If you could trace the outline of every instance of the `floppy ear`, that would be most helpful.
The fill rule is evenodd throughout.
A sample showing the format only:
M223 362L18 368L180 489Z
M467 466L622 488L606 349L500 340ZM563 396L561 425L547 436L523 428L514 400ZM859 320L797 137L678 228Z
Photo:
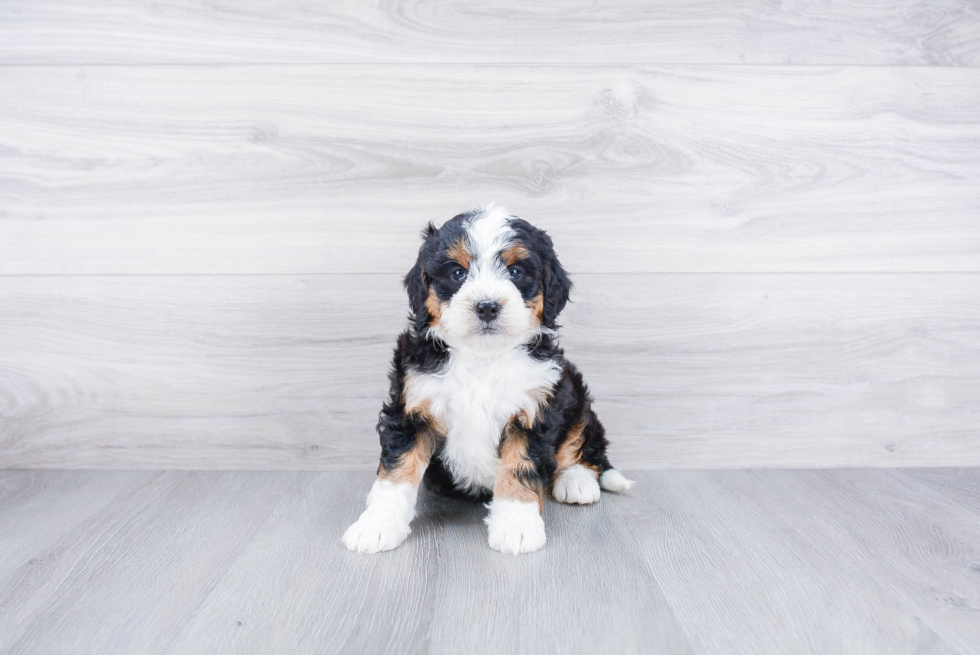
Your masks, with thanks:
M556 330L556 319L567 303L572 285L571 281L559 261L554 251L551 239L545 235L544 239L547 245L542 256L544 266L543 303L542 322L545 327Z
M430 320L428 311L425 305L428 293L427 277L421 266L421 257L406 276L404 280L404 285L408 294L411 308L414 316L416 331L422 331Z
M416 330L420 332L425 329L431 319L425 304L429 293L429 280L422 263L425 255L425 249L429 239L439 231L430 222L423 230L421 234L424 242L420 249L416 263L405 277L403 283L409 296L410 306L414 315Z

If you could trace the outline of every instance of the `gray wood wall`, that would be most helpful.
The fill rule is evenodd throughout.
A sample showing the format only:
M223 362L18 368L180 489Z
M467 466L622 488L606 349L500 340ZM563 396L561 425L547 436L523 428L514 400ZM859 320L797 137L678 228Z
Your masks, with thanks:
M563 320L565 349L586 373L613 441L612 459L623 469L663 467L980 465L980 5L970 0L853 2L484 2L278 3L9 0L0 7L0 467L370 468L377 458L375 423L393 341L408 311L398 279L412 264L421 225L493 199L551 232L577 287Z

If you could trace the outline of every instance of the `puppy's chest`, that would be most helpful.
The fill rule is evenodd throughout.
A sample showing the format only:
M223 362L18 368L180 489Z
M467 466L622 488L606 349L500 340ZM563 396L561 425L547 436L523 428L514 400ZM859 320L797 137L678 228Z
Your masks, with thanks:
M497 465L497 450L504 425L520 411L534 412L541 400L546 398L560 377L560 371L554 362L532 360L525 352L519 351L493 357L481 358L454 353L443 371L436 374L411 374L406 389L407 405L425 404L432 417L445 429L446 437L441 458L460 488L492 488Z

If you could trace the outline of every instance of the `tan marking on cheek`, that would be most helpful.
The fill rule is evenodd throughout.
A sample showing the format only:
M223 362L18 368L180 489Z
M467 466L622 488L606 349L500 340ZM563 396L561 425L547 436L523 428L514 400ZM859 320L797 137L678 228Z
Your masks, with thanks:
M524 246L520 244L515 244L506 249L501 252L501 259L508 268L518 261L528 258L530 254Z
M584 424L580 421L573 426L569 431L565 440L559 447L556 452L556 458L559 472L581 462L581 448L584 442L583 435Z
M537 502L539 507L539 511L543 511L544 497L543 489L529 487L522 483L520 475L534 474L534 464L527 455L527 436L520 432L508 426L501 446L500 457L493 493L495 499L515 500L526 503Z
M439 323L442 314L443 306L434 289L430 287L429 293L425 305L432 319L430 325Z
M447 256L456 261L462 266L467 269L470 267L472 259L472 255L466 246L464 239L460 238L451 245L447 250Z
M537 321L540 326L543 320L543 307L544 309L543 293L539 293L529 300L524 303L531 311L533 316Z

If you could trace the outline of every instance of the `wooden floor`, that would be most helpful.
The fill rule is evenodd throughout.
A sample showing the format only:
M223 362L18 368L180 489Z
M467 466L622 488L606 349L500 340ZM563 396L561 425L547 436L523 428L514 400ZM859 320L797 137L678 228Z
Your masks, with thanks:
M675 471L634 473L639 484L627 495L606 494L592 507L546 506L549 541L542 552L517 558L493 552L486 546L482 506L427 497L413 535L395 552L373 556L351 554L342 548L339 536L358 511L373 476L359 472L0 471L0 651L7 653L576 653L980 653L980 469L868 470Z

